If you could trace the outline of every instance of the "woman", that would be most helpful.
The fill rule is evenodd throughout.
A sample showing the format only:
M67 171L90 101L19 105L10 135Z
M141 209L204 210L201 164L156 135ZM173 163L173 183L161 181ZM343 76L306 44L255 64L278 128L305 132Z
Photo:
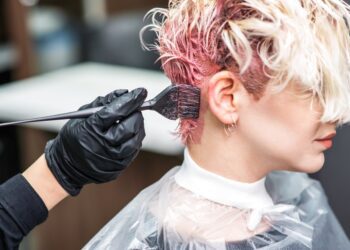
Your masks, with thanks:
M234 249L350 249L350 244L327 202L325 195L319 183L308 178L306 174L318 171L324 165L324 151L330 148L338 126L350 121L350 69L349 6L338 0L263 1L257 0L175 0L170 2L168 10L156 9L153 13L154 24L150 27L158 34L158 44L154 47L159 51L165 73L173 83L185 83L201 87L202 93L201 113L199 120L181 120L179 132L187 145L183 165L169 171L161 180L144 190L88 243L86 249ZM156 20L159 13L165 16L160 23Z

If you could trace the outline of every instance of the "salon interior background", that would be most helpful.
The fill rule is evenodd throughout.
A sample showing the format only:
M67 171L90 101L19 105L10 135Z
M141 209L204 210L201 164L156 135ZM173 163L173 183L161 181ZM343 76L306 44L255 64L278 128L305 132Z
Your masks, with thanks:
M0 0L0 94L4 85L19 80L81 65L87 62L96 62L90 66L103 64L141 68L156 71L160 71L160 65L154 62L158 56L154 53L142 51L139 41L139 31L145 24L143 17L148 10L154 7L166 7L167 0L131 0L125 1L103 0L58 1L50 0ZM24 249L79 249L118 211L142 189L156 180L171 167L182 161L181 156L162 154L155 152L143 151L128 171L116 182L97 187L93 185L86 190L77 198L70 198L53 210L48 220L27 237L20 248ZM324 169L313 176L321 181L328 195L330 203L349 237L350 235L350 155L350 128L344 127L339 130L332 149L326 153L326 163ZM21 171L42 153L46 141L56 134L39 128L21 127L0 129L0 183ZM150 33L144 38L151 42L154 38ZM146 170L140 167L140 163L151 167ZM0 122L6 119L0 112ZM134 180L130 188L130 177ZM95 70L104 68L95 66ZM105 80L101 78L101 85ZM124 192L116 192L117 189Z

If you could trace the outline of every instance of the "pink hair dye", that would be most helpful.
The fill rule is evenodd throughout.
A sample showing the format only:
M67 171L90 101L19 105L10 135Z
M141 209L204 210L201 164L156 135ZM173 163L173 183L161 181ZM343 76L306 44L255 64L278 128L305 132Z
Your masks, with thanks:
M264 72L263 68L263 64L258 55L257 51L260 41L259 37L252 37L249 39L253 52L252 60L248 68L242 73L240 73L240 68L233 58L221 35L224 30L229 28L227 22L229 20L240 20L258 13L252 12L238 4L240 1L228 1L222 0L211 6L204 4L205 1L170 1L169 10L154 10L153 15L160 14L164 15L164 19L161 23L156 22L152 25L152 29L158 34L158 43L156 47L160 54L160 58L164 72L173 84L187 84L194 85L203 89L205 86L205 81L211 76L221 70L229 70L235 73L242 82L248 92L252 94L257 98L263 94L268 78ZM188 143L192 142L196 143L200 142L200 138L204 125L202 115L198 120L184 119L180 121L178 131L184 143ZM201 114L206 110L205 96L202 96L203 103L201 107Z

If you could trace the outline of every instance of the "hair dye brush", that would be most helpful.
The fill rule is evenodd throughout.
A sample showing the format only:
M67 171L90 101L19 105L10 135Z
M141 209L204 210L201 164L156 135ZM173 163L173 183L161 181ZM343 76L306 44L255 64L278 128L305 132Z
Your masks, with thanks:
M196 119L199 117L200 101L200 89L191 85L183 84L178 85L173 85L169 86L160 93L154 98L143 103L139 110L153 110L157 112L163 116L171 120L175 120L179 118L186 119ZM0 127L28 123L32 122L47 121L69 119L86 118L98 111L102 109L104 106L92 108L76 111L54 115L11 122L4 123L0 123Z

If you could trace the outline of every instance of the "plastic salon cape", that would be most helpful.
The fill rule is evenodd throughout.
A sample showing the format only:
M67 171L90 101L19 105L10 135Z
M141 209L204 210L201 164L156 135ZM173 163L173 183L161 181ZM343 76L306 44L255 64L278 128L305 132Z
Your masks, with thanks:
M254 183L242 183L233 181L207 171L197 165L191 158L186 149L183 166L173 168L157 182L145 189L91 239L83 249L118 249L177 250L217 249L221 250L254 249L350 249L350 243L329 206L325 195L319 183L309 178L306 174L286 172L282 171L270 173L267 177Z

